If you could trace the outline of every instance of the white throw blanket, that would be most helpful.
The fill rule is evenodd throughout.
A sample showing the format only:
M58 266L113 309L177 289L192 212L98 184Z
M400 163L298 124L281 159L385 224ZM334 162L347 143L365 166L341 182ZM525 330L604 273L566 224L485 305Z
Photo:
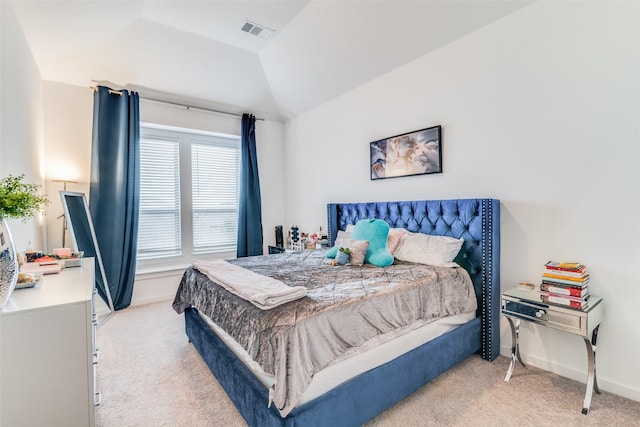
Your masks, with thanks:
M276 279L258 274L246 269L229 263L223 260L192 260L193 267L203 273L230 292L250 302L257 307L263 310L268 310L288 302L303 298L306 294L306 288L299 286L291 287Z

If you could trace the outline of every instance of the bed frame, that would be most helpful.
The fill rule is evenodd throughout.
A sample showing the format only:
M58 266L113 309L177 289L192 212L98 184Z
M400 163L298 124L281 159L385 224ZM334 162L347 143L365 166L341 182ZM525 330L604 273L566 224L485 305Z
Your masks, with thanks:
M500 202L494 199L458 199L454 200L328 204L329 241L332 246L338 232L361 219L374 218L384 219L392 227L405 228L414 232L464 238L464 243L456 261L470 272L478 300L478 311L475 319L395 359L350 380L308 403L294 409L286 418L282 418L275 406L267 407L269 393L265 387L228 348L207 325L193 308L185 311L186 331L189 338L243 417L250 426L359 426L392 406L441 374L473 354L480 353L485 360L492 361L499 355L500 245Z

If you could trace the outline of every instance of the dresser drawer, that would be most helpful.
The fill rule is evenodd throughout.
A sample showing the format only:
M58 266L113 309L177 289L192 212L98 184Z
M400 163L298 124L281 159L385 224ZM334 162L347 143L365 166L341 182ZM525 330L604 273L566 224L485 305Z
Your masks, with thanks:
M504 315L522 319L554 328L563 330L585 336L588 334L586 316L581 311L552 306L541 303L536 303L520 300L512 300L505 298L502 302L502 314Z

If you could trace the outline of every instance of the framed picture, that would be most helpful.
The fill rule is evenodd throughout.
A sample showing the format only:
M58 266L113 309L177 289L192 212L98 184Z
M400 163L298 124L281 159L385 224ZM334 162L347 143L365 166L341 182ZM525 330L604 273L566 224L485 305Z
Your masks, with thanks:
M432 127L379 140L370 143L370 172L371 180L375 180L387 178L438 173L442 173L441 130L441 126Z

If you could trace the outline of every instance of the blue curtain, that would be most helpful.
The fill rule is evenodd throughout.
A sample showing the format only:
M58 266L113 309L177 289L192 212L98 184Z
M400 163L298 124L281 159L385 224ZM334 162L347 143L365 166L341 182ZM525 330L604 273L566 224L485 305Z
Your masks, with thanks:
M106 276L115 310L119 310L130 305L135 275L139 202L139 140L140 136L139 97L137 93L124 90L116 91L99 85L94 95L92 156L90 192L89 205L94 224L97 241L102 257ZM104 284L99 280L98 291L105 301Z
M261 199L256 148L255 127L256 118L252 115L242 114L240 182L239 203L238 238L237 245L237 257L243 257L263 254L263 237L261 207Z

